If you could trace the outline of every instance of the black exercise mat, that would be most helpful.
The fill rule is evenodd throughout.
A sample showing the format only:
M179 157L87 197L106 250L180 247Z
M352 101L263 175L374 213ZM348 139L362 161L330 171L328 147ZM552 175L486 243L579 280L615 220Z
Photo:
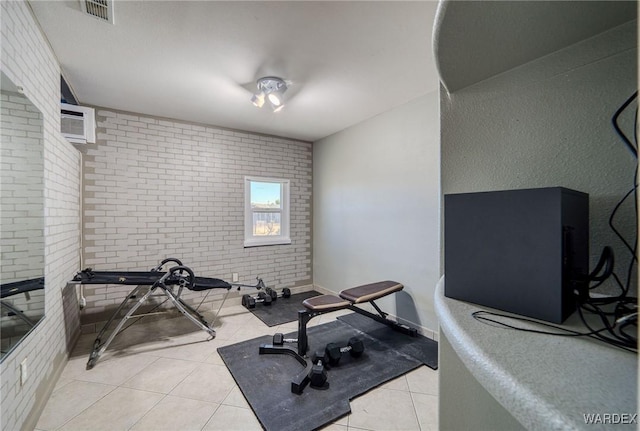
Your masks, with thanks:
M362 337L366 349L360 358L353 358L347 354L343 356L339 365L327 371L329 388L325 390L317 390L307 386L301 396L291 393L291 379L304 368L290 355L259 354L259 345L272 343L272 336L266 336L219 348L218 351L263 427L268 431L298 431L313 430L334 421L350 412L349 400L424 364L437 369L437 343L424 337L413 338L394 331L379 323L363 317L364 320L355 318L342 319L309 328L308 332L311 352L324 347L328 342L344 342L353 336ZM382 336L382 341L357 328L363 323L363 329ZM414 358L409 352L418 351L425 360ZM297 336L296 332L285 335L289 339ZM380 325L392 332L393 336L380 328Z
M257 303L255 308L249 309L253 314L265 323L268 327L277 326L286 323L297 321L298 317L298 310L304 309L302 302L308 298L320 295L321 293L314 291L305 292L294 294L287 298L278 297L277 300L272 302L271 305L266 306L262 303Z
M336 318L366 333L392 349L397 350L414 358L420 361L434 370L438 368L438 343L425 337L420 336L417 342L413 342L413 338L406 336L400 336L401 334L389 327L357 313L351 313Z

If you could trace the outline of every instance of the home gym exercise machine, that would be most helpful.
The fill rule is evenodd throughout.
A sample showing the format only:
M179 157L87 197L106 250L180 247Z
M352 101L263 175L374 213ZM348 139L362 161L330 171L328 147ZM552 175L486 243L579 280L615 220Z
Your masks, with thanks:
M323 351L316 352L310 359L307 354L309 348L307 332L307 325L311 319L322 314L343 309L348 309L384 324L399 332L414 337L419 336L416 329L389 319L387 314L376 305L375 300L399 291L405 287L401 284L393 281L383 281L343 290L337 295L321 295L306 299L302 303L306 310L298 310L298 339L285 339L282 334L275 334L272 344L264 344L259 347L259 354L286 354L292 356L305 368L294 377L291 384L291 393L300 394L308 384L315 388L328 388L325 365L337 365L343 353L349 352L353 357L360 357L364 351L363 340L351 339L346 347L329 343ZM372 313L357 306L368 302L375 309L378 314ZM285 344L297 344L295 349Z
M213 324L209 324L199 312L180 298L184 288L194 291L201 291L215 289L223 289L227 291L215 315L219 313L231 289L244 287L262 289L266 286L261 278L257 277L257 285L251 285L236 283L230 283L218 278L196 277L191 269L175 258L168 258L161 261L159 265L148 271L123 272L119 271L94 271L90 268L77 272L70 284L114 284L135 286L126 296L122 302L110 317L96 338L86 367L88 370L93 368L98 360L129 319L149 316L151 312L134 315L137 309L153 296L163 297L176 307L180 312L198 327L208 333L213 339L216 335ZM135 301L128 311L120 320L115 328L104 342L102 340L106 332L113 322L129 303ZM176 264L166 271L161 270L169 263Z

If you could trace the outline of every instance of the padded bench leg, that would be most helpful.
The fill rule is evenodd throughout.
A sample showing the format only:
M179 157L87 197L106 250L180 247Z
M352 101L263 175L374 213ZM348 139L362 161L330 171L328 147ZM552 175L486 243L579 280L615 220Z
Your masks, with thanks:
M312 318L321 314L320 312L312 312L305 310L298 310L298 340L297 344L298 354L302 356L305 356L308 350L308 345L307 326L309 322Z
M304 369L297 374L292 380L291 385L291 392L295 394L300 395L303 391L310 381L309 375L311 371L313 364L310 360L303 356L298 354L297 352L290 348L285 346L261 345L259 348L259 354L287 354L295 358L304 368Z

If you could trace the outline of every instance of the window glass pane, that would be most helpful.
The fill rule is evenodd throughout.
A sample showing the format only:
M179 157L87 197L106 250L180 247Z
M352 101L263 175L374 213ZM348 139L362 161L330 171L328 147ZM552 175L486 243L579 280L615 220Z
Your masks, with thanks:
M281 209L281 183L265 182L261 182L251 181L251 205L252 209L262 209L260 208L268 209Z
M260 236L281 235L281 213L264 212L253 212L253 236Z

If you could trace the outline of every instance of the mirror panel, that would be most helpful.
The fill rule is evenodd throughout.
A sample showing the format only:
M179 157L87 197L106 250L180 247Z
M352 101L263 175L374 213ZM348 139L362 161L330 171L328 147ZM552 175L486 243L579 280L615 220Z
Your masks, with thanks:
M0 71L0 148L1 160L0 179L0 277L1 291L0 308L1 362L44 317L45 286L44 281L44 171L43 116L22 92L4 73Z

